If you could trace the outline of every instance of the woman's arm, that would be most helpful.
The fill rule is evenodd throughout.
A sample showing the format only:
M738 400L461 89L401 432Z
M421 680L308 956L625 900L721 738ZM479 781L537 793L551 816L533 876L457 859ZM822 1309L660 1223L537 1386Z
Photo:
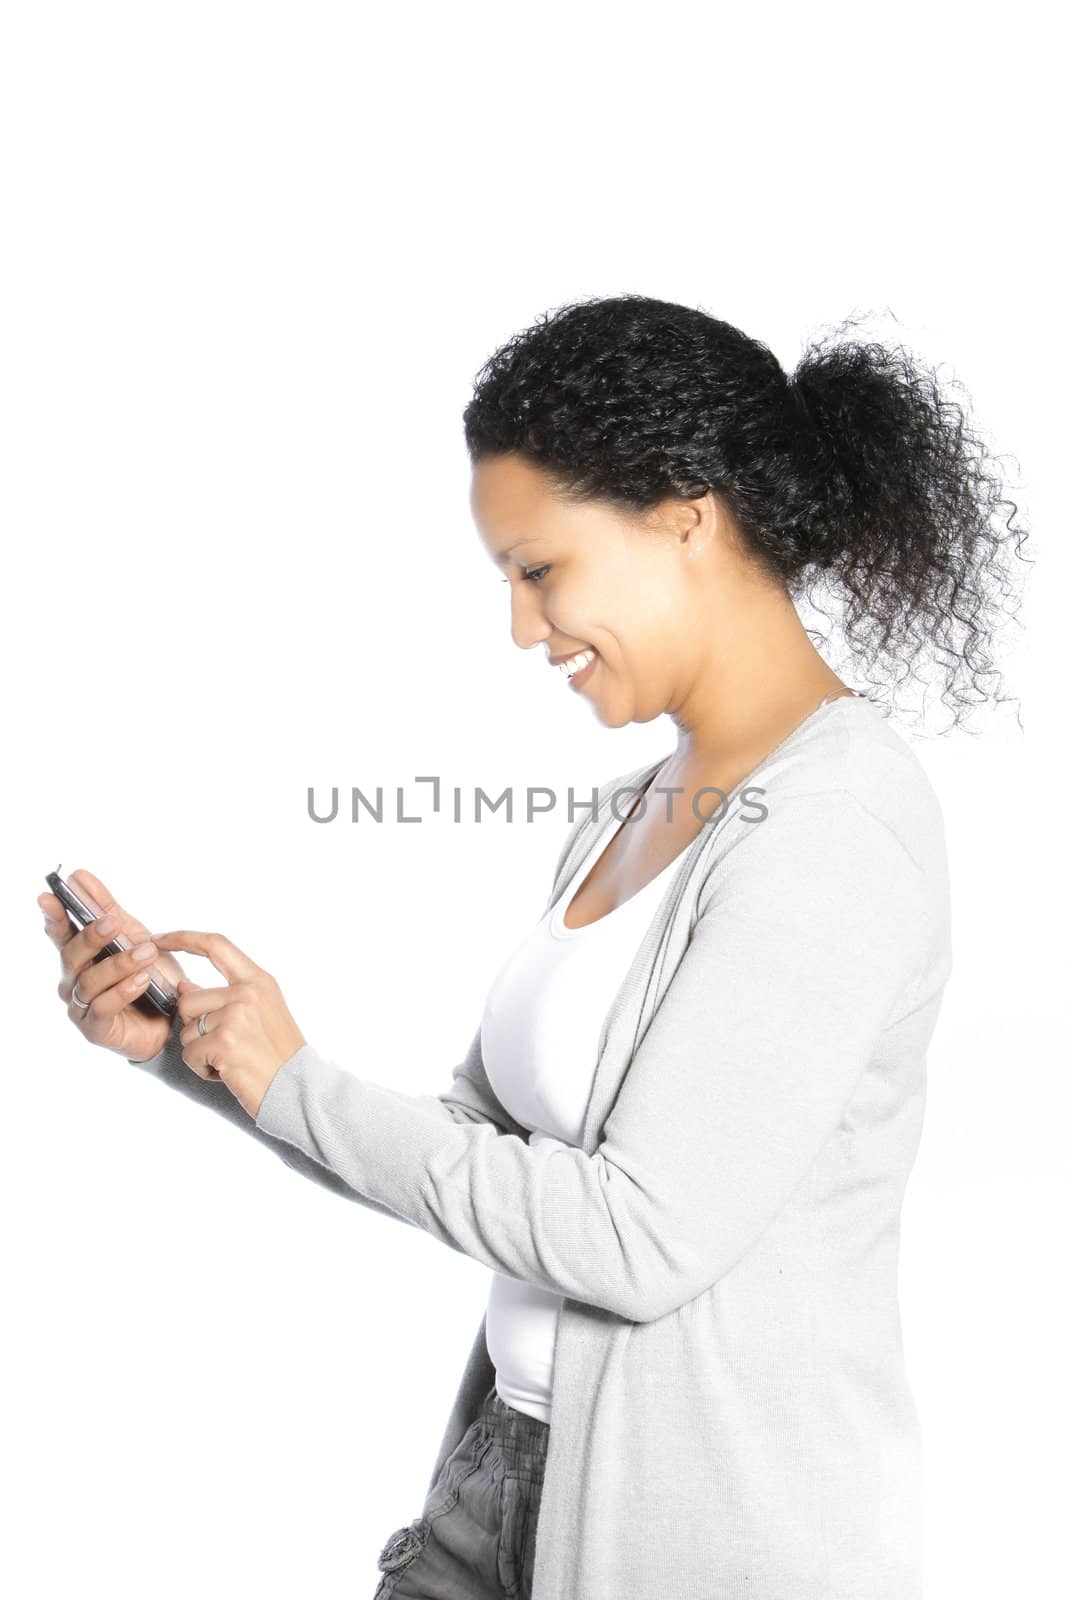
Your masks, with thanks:
M225 1118L275 1152L292 1169L334 1193L406 1222L413 1221L385 1204L355 1190L315 1152L309 1152L263 1131L219 1080L202 1078L183 1061L179 1034L184 1022L176 1015L164 1047L150 1060L128 1060L146 1073ZM438 1122L487 1127L497 1134L511 1135L525 1144L529 1132L509 1115L491 1087L480 1051L480 1024L463 1061L453 1069L451 1086L439 1095L399 1096L403 1103ZM562 868L586 819L583 815L570 825L558 854L552 877L551 903ZM620 776L600 783L595 791L602 805L607 805L612 791L646 769L636 768Z
M434 1115L421 1098L355 1076L305 1044L276 1072L259 1105L256 1127L313 1158L354 1190L491 1268L637 1321L654 1320L698 1295L731 1268L779 1212L841 1119L871 1062L881 1032L909 1011L927 976L930 943L924 875L891 829L845 789L784 798L716 868L704 913L632 1061L593 1155L559 1140L518 1138L491 1119ZM479 1030L460 1075L463 1087L483 1081Z
M343 1198L366 1206L396 1220L412 1221L385 1204L357 1192L341 1176L312 1155L263 1131L218 1079L207 1080L194 1073L182 1059L182 1047L178 1035L183 1023L176 1015L165 1046L154 1058L129 1063L222 1117L277 1154L290 1168ZM406 1096L413 1108L441 1123L481 1125L525 1139L526 1131L508 1115L491 1088L480 1058L480 1026L463 1062L453 1069L452 1086L440 1095Z

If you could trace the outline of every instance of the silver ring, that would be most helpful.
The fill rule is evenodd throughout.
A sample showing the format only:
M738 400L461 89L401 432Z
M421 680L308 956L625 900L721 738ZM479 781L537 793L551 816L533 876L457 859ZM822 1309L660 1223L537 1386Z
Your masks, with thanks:
M78 985L76 979L72 991L72 1000L75 1005L79 1007L87 1010L92 1002L87 1002L79 998L78 993Z
M198 1033L202 1036L206 1036L205 1019L206 1014L201 1014L198 1020Z

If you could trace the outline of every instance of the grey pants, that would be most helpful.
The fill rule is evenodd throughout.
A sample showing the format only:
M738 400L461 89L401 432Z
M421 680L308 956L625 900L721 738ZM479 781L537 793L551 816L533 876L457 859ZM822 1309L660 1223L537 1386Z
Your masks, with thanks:
M508 1406L492 1388L477 1417L443 1465L429 1491L420 1517L391 1534L376 1562L383 1575L372 1600L529 1600L532 1590L536 1529L550 1425Z

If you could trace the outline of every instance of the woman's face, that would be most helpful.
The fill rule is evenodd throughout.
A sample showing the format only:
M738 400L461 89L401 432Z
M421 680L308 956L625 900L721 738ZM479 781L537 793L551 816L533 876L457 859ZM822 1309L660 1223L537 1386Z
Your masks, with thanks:
M472 470L471 511L485 548L511 587L511 633L516 644L524 650L540 644L548 657L563 659L588 650L595 652L593 665L572 688L558 665L561 691L586 695L603 724L616 727L680 710L708 664L725 567L730 560L724 517L710 494L699 501L670 500L644 516L629 515L601 500L574 505L561 498L545 472L516 454L485 459Z

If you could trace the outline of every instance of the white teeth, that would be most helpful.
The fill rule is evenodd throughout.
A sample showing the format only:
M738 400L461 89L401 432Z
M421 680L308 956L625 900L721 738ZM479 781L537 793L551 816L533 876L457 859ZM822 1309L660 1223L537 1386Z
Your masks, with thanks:
M559 670L569 678L573 676L593 659L596 651L587 650L559 664Z

